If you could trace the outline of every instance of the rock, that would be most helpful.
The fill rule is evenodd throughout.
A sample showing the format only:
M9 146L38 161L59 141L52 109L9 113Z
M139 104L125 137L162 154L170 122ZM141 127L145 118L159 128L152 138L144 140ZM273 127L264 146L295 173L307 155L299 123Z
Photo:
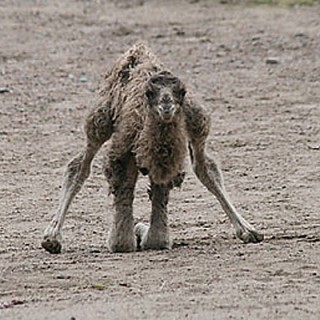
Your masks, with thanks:
M0 94L7 93L11 92L10 91L8 88L4 87L0 87Z
M80 78L80 82L84 83L88 82L88 79L86 75L84 73Z
M298 38L299 37L306 37L308 36L304 33L302 32L298 32L294 34L294 37Z
M266 60L266 64L268 64L275 65L280 63L279 59L274 57L268 57Z

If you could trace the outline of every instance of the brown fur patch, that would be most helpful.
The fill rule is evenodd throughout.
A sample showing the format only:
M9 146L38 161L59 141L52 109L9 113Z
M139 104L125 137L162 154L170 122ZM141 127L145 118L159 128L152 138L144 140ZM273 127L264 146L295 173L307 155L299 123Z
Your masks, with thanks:
M186 156L187 149L187 145L185 129L183 115L179 115L179 119L172 123L166 124L162 123L158 123L151 117L147 117L144 127L137 140L134 150L138 167L147 169L150 178L153 183L164 184L168 183L183 170L184 160Z

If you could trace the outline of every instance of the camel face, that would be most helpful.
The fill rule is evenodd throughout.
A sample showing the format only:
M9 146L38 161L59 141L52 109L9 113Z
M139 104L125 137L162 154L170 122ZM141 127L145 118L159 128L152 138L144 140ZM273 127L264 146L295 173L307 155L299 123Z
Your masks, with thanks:
M162 72L155 75L148 81L147 87L145 93L149 107L154 116L164 123L169 123L173 121L175 115L180 113L181 106L182 106L184 97L186 93L185 87L179 79L168 72Z

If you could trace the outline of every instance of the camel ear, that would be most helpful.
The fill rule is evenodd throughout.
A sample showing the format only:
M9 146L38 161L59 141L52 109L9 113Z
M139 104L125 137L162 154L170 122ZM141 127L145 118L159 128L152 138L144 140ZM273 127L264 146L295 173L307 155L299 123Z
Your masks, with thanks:
M179 82L178 86L175 91L175 93L180 102L181 103L182 103L186 94L186 89L183 83L181 82Z
M179 92L179 96L181 100L183 100L186 94L186 90L184 86L180 88Z
M156 90L154 86L150 83L148 83L148 85L146 87L145 91L145 95L149 101L153 100L156 96Z

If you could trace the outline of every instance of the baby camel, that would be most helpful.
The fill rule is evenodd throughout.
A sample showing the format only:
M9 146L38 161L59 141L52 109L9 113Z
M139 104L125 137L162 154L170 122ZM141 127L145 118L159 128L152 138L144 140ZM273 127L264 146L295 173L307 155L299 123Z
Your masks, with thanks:
M237 236L246 243L263 241L263 235L257 232L236 210L230 201L224 188L221 174L217 165L205 152L205 145L209 130L209 117L202 108L195 103L182 82L164 67L145 45L137 44L124 54L114 65L110 72L106 75L97 106L88 116L85 127L87 142L85 150L74 158L67 166L58 210L45 231L42 247L50 253L61 253L61 231L65 216L71 202L89 175L92 160L102 145L111 138L105 169L105 173L114 201L115 212L114 221L108 240L108 247L113 252L130 252L139 249L171 249L168 227L167 208L170 190L174 187L182 184L184 176L183 167L186 156L189 151L194 172L206 188L215 195L235 228ZM152 203L152 208L150 225L139 223L134 227L133 210L134 189L139 172L149 177L150 183L149 195Z

